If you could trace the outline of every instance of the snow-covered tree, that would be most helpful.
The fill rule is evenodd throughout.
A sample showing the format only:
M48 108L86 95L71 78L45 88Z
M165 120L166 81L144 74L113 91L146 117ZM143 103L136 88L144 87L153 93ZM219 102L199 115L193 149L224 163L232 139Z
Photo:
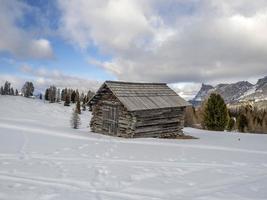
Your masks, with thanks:
M76 109L74 109L72 115L70 122L71 122L71 127L75 129L78 129L81 123L81 121L78 113Z

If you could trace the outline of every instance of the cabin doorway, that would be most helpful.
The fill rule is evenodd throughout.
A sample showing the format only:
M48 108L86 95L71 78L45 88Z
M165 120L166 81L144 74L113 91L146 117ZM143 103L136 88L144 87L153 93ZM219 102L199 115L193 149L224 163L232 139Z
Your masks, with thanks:
M104 105L103 106L103 131L107 133L109 135L117 135L118 123L118 106L116 105L106 104Z

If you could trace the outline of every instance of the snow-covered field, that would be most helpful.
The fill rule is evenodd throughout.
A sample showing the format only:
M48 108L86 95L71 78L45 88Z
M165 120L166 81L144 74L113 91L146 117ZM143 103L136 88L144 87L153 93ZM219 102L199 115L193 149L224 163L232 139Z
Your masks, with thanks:
M0 199L43 200L95 200L109 200L134 199L138 200L157 199L187 200L191 199L206 200L217 200L221 199L230 200L267 199L267 135L260 135L214 132L203 131L190 128L185 129L186 133L200 138L195 140L140 139L125 139L106 136L89 132L88 126L90 117L90 112L84 112L81 117L83 123L81 129L73 130L69 126L71 108L62 105L45 103L39 100L28 99L21 97L12 97L0 96Z

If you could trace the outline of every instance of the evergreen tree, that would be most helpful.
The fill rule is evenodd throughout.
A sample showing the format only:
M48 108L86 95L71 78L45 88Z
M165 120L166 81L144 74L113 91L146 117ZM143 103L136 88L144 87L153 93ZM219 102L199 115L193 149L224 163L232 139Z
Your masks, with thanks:
M74 109L72 115L70 123L71 121L71 127L75 129L78 129L81 123L79 115L76 109Z
M73 90L71 94L71 102L74 103L76 102L76 92Z
M223 131L225 128L228 122L228 111L225 103L222 97L218 94L212 93L209 98L205 106L204 113L204 117L203 122L206 129L210 130Z
M10 95L13 95L13 97L15 93L14 92L13 86L10 90Z
M22 89L22 92L25 97L28 97L33 96L34 88L34 86L32 82L25 82L25 83Z
M49 99L49 89L47 88L45 92L45 100L48 101Z
M76 110L78 114L81 114L81 111L80 106L81 108L80 104L80 100L81 99L77 98L76 105Z
M68 92L66 87L65 89L62 89L61 96L61 100L65 102L66 100L66 96Z
M1 86L0 93L2 95L4 95L4 90L3 86Z
M10 89L11 83L7 81L6 81L4 85L3 92L4 95L9 95L10 93Z
M43 97L41 96L43 96L42 93L40 93L39 98L41 101Z
M18 90L16 88L15 95L18 96L19 95Z
M70 96L68 92L66 95L66 96L64 104L64 106L70 106Z
M82 106L84 112L86 110L86 106L87 100L86 102L87 97L85 96L84 95Z
M75 102L79 101L77 100L80 99L80 95L78 90L76 90L75 95L76 93L75 98Z
M245 128L248 126L248 122L246 116L244 114L240 114L237 119L237 125L238 131L243 132L245 132Z
M57 90L55 86L50 86L49 91L49 101L50 103L54 103L56 100L56 96Z

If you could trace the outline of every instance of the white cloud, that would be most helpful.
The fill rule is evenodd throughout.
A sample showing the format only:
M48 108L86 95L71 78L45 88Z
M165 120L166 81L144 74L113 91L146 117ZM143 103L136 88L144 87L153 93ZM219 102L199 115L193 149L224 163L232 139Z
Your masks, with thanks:
M47 39L41 38L34 38L29 32L25 31L18 23L23 21L25 13L30 12L31 8L26 4L20 1L11 0L7 1L1 1L0 12L0 52L6 52L10 53L15 56L21 58L47 59L53 58L53 51L50 43Z
M120 80L149 81L156 81L172 83L179 82L207 82L212 83L232 81L262 76L267 74L267 2L263 0L253 2L248 0L226 1L209 0L199 1L191 0L187 1L177 0L136 1L132 0L126 1L118 0L114 1L106 0L94 1L83 0L59 1L59 5L62 12L62 31L67 34L67 39L84 50L92 44L97 45L102 52L112 56L111 61L94 61L96 65L112 73Z

